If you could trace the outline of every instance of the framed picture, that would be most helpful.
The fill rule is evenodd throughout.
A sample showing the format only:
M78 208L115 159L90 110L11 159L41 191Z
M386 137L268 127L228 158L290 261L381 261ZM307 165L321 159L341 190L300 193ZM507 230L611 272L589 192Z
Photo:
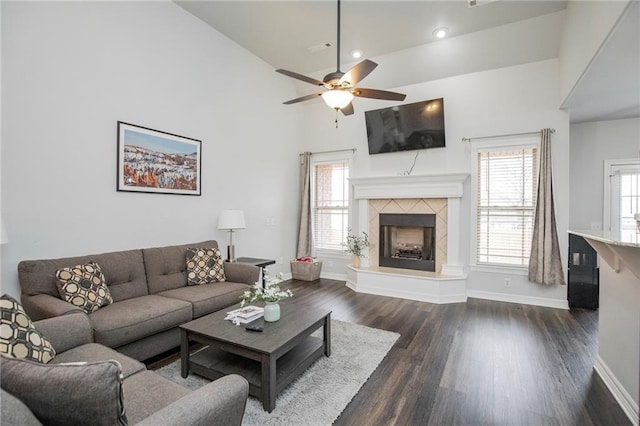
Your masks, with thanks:
M117 191L189 195L201 196L201 141L194 139L118 121Z

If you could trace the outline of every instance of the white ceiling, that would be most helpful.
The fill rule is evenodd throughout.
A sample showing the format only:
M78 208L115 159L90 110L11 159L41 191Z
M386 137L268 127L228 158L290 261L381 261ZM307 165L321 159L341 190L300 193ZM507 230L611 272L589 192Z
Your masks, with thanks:
M316 1L175 1L179 5L274 67L287 69L303 74L336 66L336 60L337 2L333 0ZM342 2L341 25L341 63L350 62L349 52L355 49L362 49L366 58L373 57L436 41L433 31L439 27L448 27L453 37L556 12L566 8L566 1L497 1L470 8L466 1L400 1L396 0L376 1L348 0ZM332 47L315 53L308 51L310 47L318 46L331 42Z
M623 16L568 97L563 106L570 111L571 123L583 122L640 117L640 2L634 2Z
M468 37L476 39L475 47L455 63L436 69L417 62L414 70L385 70L384 63L366 81L372 87L388 89L463 73L557 57L559 40L564 17L555 13L566 9L567 2L533 0L495 1L479 0L480 6L470 8L466 0L434 1L362 0L343 0L341 22L341 70L345 71L356 62L348 53L354 49L364 50L363 59L385 55L389 59L403 57L439 44L432 32L439 27L449 27L448 44L462 42ZM270 1L174 1L180 6L265 61L274 68L282 68L321 79L324 73L336 70L336 20L337 2L333 0L308 1L302 0ZM572 122L605 120L640 116L640 35L640 6L634 4L593 61L563 106L569 109ZM300 96L309 92L309 86L301 82L296 86ZM483 44L496 46L505 45L501 49L490 51L483 48ZM516 29L508 24L527 20L527 24ZM331 47L312 52L310 48L324 45L330 43ZM505 35L512 38L518 36L517 40L499 41Z

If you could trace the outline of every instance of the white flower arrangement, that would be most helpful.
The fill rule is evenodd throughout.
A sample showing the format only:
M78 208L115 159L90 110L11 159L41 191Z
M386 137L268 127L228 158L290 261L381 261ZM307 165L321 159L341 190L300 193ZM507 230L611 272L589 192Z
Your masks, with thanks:
M279 273L273 278L269 277L268 271L265 267L263 271L265 283L265 288L263 288L261 282L257 282L252 286L250 290L245 291L240 297L242 299L241 303L241 307L245 307L245 304L256 302L278 302L282 299L293 296L293 292L289 289L282 291L278 285L283 279L283 274Z

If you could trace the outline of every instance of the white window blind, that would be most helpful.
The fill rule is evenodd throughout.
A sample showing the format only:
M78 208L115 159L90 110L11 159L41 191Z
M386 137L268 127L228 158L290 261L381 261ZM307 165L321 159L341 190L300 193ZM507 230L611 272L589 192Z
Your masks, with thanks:
M502 149L478 152L477 157L478 165L476 262L480 264L528 266L535 211L538 175L538 167L537 148L528 148Z
M319 164L313 165L313 229L315 245L318 249L338 250L344 251L343 243L346 239L348 230L349 192L348 180L349 174L349 163L344 161Z

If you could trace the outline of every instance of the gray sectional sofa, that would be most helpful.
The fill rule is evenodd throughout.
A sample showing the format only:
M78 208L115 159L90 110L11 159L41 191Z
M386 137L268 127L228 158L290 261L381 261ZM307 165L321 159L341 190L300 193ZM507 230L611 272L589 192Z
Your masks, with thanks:
M188 248L218 247L217 241L212 240L190 244L132 250L57 259L21 261L18 266L22 306L33 321L59 316L77 311L88 316L92 329L94 341L138 360L145 360L180 345L180 336L178 326L198 317L223 309L238 302L241 294L259 279L260 269L251 265L225 262L224 269L227 281L187 287L186 266L186 253ZM104 306L88 315L78 308L60 298L57 290L55 273L58 269L82 264L93 261L99 264L103 272L114 303Z
M0 356L0 364L2 379L0 397L0 425L35 425L50 424L54 425L89 424L95 425L134 424L154 426L161 425L240 425L245 411L249 387L245 379L236 375L225 376L200 388L193 392L153 372L147 370L142 363L104 346L93 342L92 322L84 313L72 313L35 322L35 328L48 339L58 353L48 365Z

